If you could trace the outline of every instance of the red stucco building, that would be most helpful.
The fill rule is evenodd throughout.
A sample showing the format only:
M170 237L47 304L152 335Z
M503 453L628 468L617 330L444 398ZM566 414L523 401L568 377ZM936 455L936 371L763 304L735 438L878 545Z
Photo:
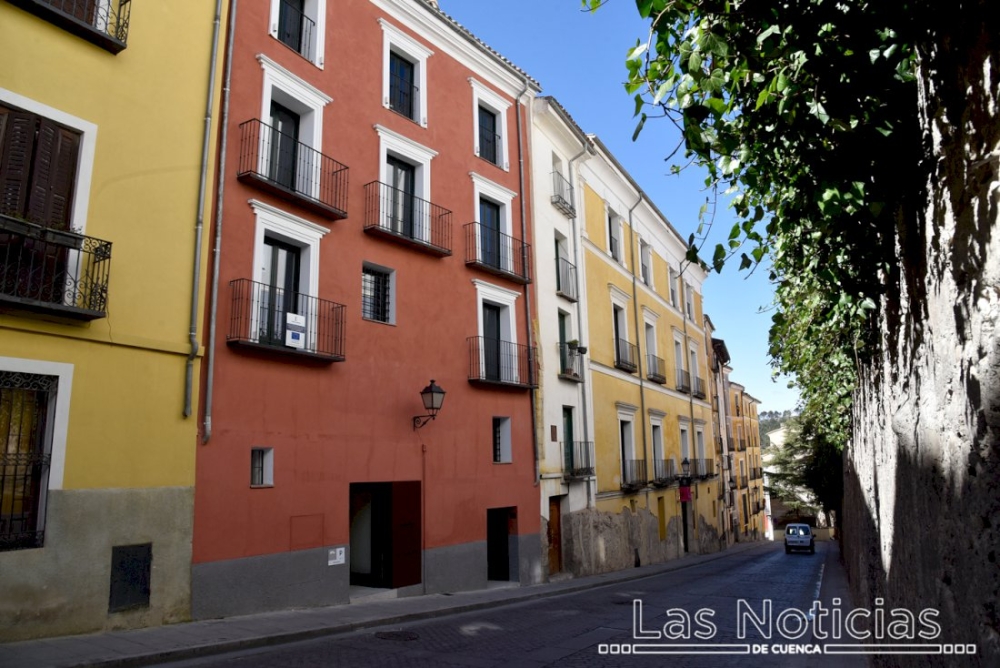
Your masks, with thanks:
M221 236L211 235L209 322L214 322L202 386L202 434L198 452L192 575L192 616L202 618L281 608L348 603L352 586L395 589L401 595L482 588L489 579L534 582L540 577L539 519L532 423L536 357L530 331L529 174L526 106L538 85L430 4L419 0L265 0L241 3L235 13L224 158L219 183ZM416 429L413 417L426 414L419 393L433 379L447 394L437 418Z

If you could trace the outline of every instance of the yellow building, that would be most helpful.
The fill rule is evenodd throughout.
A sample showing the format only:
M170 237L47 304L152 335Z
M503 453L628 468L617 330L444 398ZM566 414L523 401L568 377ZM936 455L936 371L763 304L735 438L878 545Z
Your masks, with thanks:
M728 391L731 410L730 419L733 437L736 445L733 469L738 491L735 518L738 525L734 528L740 539L757 539L763 537L765 529L765 500L763 490L763 479L757 408L759 401L747 393L741 384L730 382Z
M586 572L597 572L672 559L682 554L720 550L718 471L713 446L712 408L708 400L706 337L703 325L701 287L707 272L685 260L686 243L599 139L591 135L596 154L581 164L583 236L582 240L583 306L587 352L588 413L592 415L597 485L594 519L583 528L582 544L596 546Z
M212 197L199 198L199 188L211 186L212 151L206 109L216 107L210 87L210 53L218 37L215 2L172 2L0 0L0 290L0 641L155 624L188 618L196 423L199 333L205 252L198 229L208 218Z

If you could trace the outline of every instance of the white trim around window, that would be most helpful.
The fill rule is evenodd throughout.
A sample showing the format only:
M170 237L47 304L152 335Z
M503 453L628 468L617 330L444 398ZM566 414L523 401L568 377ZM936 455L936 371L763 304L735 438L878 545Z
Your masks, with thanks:
M312 33L312 42L308 53L301 54L305 58L321 69L324 67L325 53L325 38L326 0L304 0L304 15L315 23ZM271 0L269 19L269 34L280 41L278 32L279 28L279 15L280 5L283 0Z
M318 290L320 259L320 239L331 230L260 201L250 199L249 203L255 214L255 230L252 280L259 282L264 265L265 238L276 239L300 248L300 289L309 296L318 297Z
M511 107L511 102L505 99L474 78L470 77L469 81L471 85L473 94L473 128L474 132L473 143L475 155L480 157L479 106L483 107L495 114L497 121L497 132L500 138L500 152L496 165L509 172L509 158L507 124L507 110Z
M379 148L380 180L383 184L389 182L387 158L391 156L401 159L415 166L415 196L429 201L431 192L431 160L438 155L437 151L423 145L380 124L375 124L374 127L379 137L380 144Z
M501 340L517 344L517 335L515 303L520 293L477 279L472 279L477 291L477 336L483 336L483 302L502 307L501 334Z
M390 108L390 53L395 52L414 64L414 82L418 90L418 108L414 110L415 118L411 119L424 127L428 126L427 100L428 96L427 87L427 61L434 52L380 17L378 21L381 26L383 33L382 103L385 108Z

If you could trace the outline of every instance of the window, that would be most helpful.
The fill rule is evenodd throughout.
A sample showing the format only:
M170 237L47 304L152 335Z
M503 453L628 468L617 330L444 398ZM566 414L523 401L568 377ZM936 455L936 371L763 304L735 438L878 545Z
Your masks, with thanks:
M299 127L300 119L299 115L272 99L270 112L269 163L268 175L271 179L280 185L291 190L297 190L296 172L298 165Z
M383 19L379 19L383 32L383 105L425 127L427 126L427 59L434 53Z
M509 417L493 417L492 428L493 463L508 463L512 462L511 442L511 421Z
M301 276L300 247L270 236L265 236L260 277L258 277L261 287L258 305L258 342L278 346L286 345L286 334L296 341L296 328L286 329L290 325L295 325L297 317L306 315L306 305L298 287Z
M670 292L670 302L673 307L677 308L678 306L677 283L678 275L672 268L668 268L668 277Z
M481 258L484 264L509 272L517 273L522 263L520 255L520 243L515 249L512 231L512 203L516 193L477 174L472 171L473 191L477 208L480 234L477 240L479 253L477 257Z
M270 19L270 34L277 39L297 52L318 67L322 68L324 64L324 55L326 0L271 0Z
M685 281L684 287L685 301L686 315L689 320L694 320L694 314L693 293L691 285Z
M514 383L531 380L531 369L526 366L517 346L516 321L514 307L519 293L475 279L473 282L477 289L478 323L478 332L481 342L479 349L479 376L484 380Z
M374 126L380 138L380 163L382 167L381 181L384 185L381 197L381 216L379 226L411 239L432 243L436 241L434 214L429 199L431 188L431 161L438 153L380 125Z
M251 468L250 483L251 487L268 487L273 486L273 448L262 448L256 447L251 449Z
M395 272L389 269L368 263L364 263L362 277L362 315L364 319L384 323L395 323L394 303L394 294Z
M681 458L690 460L691 456L690 449L689 427L688 424L682 422L680 426L680 436Z
M640 242L641 277L644 284L652 288L652 275L651 266L652 264L651 249L650 245L644 242Z
M695 432L696 453L698 459L703 460L705 459L705 445L703 428L697 426ZM710 471L705 473L711 473Z
M387 184L389 186L387 207L388 225L389 229L408 238L417 238L414 234L417 211L415 189L416 166L393 156L388 156L386 162Z
M501 235L500 228L501 206L497 203L481 197L479 201L479 231L480 257L483 263L495 268L510 266L511 260L508 253L504 253L504 241Z
M475 79L469 78L473 93L474 127L474 145L476 155L505 170L509 170L509 162L507 148L506 115L511 103Z
M621 262L621 256L619 239L620 225L615 214L608 210L608 234L609 252L614 260Z

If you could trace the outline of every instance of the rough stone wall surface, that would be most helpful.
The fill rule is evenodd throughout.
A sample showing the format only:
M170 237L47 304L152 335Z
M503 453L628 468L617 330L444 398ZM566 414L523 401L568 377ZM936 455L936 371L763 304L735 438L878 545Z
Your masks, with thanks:
M939 609L940 636L936 643L977 643L977 655L963 658L961 665L1000 666L1000 401L1000 217L997 213L1000 189L1000 40L985 16L986 2L972 2L935 14L929 40L921 46L919 70L920 113L929 163L920 214L898 224L899 290L882 298L880 327L884 352L863 371L854 406L854 434L845 454L845 486L843 516L843 552L858 607L873 608ZM958 666L955 656L874 657L875 666Z

